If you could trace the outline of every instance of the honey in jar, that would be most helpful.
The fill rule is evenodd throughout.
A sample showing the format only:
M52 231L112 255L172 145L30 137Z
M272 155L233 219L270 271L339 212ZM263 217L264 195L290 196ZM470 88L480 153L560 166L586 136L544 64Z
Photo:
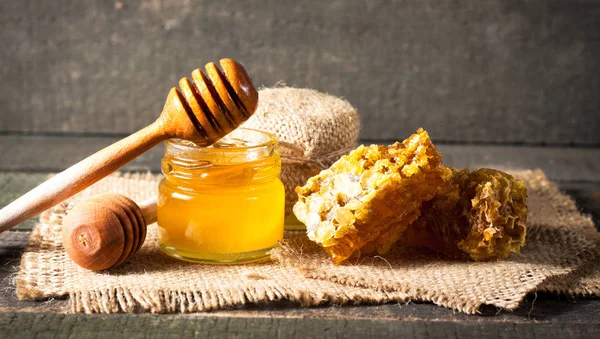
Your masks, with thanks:
M160 230L160 248L169 255L184 260L203 263L228 264L251 262L267 258L269 250L276 246L283 236L284 224L284 188L279 176L281 165L276 139L273 135L256 130L239 128L210 147L199 147L188 141L173 139L165 142L165 155L162 161L162 171L165 176L159 186L157 220Z

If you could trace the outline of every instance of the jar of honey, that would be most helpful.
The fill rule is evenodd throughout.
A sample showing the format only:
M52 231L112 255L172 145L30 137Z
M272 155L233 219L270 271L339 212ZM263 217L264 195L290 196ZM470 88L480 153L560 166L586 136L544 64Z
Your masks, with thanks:
M285 201L284 187L279 178L281 163L276 138L268 133L251 129L238 128L210 147L199 147L185 140L172 139L165 142L165 155L162 161L162 171L165 176L159 185L157 219L160 232L159 244L162 250L170 256L188 261L215 264L230 264L257 261L268 257L268 252L283 238Z

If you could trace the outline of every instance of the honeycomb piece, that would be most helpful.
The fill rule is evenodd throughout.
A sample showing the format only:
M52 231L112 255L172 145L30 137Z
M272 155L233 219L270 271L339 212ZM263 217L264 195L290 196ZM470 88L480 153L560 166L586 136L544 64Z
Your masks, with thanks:
M296 188L299 198L293 209L297 218L307 226L307 236L326 250L336 265L359 251L385 253L411 222L419 216L422 203L433 198L439 186L452 177L452 171L441 164L441 155L437 152L426 131L420 129L401 143L397 142L387 147L378 145L360 146L348 155L341 158L328 169L309 179L303 187Z
M525 242L526 233L527 207L526 203L527 191L524 183L503 172L491 169L483 168L471 172L467 170L453 171L452 179L445 185L440 188L435 198L423 204L420 217L412 224L402 236L402 242L408 245L426 247L454 258L469 258L476 261L483 261L508 257L510 253L518 253Z

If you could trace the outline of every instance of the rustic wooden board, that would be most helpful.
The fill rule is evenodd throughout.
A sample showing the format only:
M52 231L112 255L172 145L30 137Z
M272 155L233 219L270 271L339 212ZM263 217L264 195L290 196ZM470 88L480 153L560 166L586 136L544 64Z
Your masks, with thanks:
M347 98L358 107L363 120L362 137L366 139L396 139L424 126L442 142L492 142L600 145L600 107L600 1L537 0L533 1L502 0L346 1L342 0L290 2L274 1L123 1L124 6L112 1L87 1L67 0L41 1L0 1L0 130L4 132L81 133L126 134L152 121L160 112L168 90L197 67L225 56L236 58L245 64L258 85L272 86L282 80L290 85L314 88Z
M506 169L529 169L542 168L551 180L564 181L600 182L600 148L540 147L488 145L467 145L438 143L435 137L434 142L443 154L445 163L451 166L475 168L485 166ZM117 140L113 137L77 137L55 136L0 136L0 152L1 156L0 171L53 172L60 171ZM157 146L133 161L123 169L127 170L160 172L160 160L164 152L162 146ZM393 142L389 140L382 143Z
M42 182L48 177L49 173L20 173L16 172L14 173L0 173L0 207L3 207L35 187ZM30 219L13 228L16 230L31 230L38 218ZM7 244L0 232L0 249ZM15 238L13 237L10 242L13 243Z
M471 322L407 320L349 319L299 318L270 318L202 316L187 317L167 315L154 316L150 315L107 316L91 315L69 315L50 313L24 313L0 314L0 330L7 338L37 338L41 337L82 338L178 338L185 337L214 338L356 338L511 338L519 337L528 338L592 338L600 336L600 326L597 322L584 324L580 323L569 326L553 323L539 323L531 322L526 324L493 322Z

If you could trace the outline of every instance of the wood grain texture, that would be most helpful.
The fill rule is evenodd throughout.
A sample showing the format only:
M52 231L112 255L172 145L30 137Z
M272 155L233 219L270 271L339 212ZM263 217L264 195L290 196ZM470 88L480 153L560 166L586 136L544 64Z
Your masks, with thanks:
M551 180L564 181L600 182L600 148L542 147L525 146L475 145L440 144L434 136L434 141L439 151L444 154L443 162L451 166L476 168L485 166L501 169L530 169L541 168ZM0 136L0 152L1 156L0 171L58 172L116 140L112 137L90 137L4 136ZM146 171L159 172L164 149L162 145L155 147L134 160L123 168L129 171ZM382 143L392 143L391 139Z
M0 174L0 207L4 207L24 194L48 178L49 173L22 173L12 172L10 173L6 173ZM13 230L31 230L38 218L33 219L30 219L13 228Z
M363 120L362 139L400 139L422 126L441 141L494 142L600 145L600 99L600 57L600 1L528 0L321 1L315 0L300 2L223 0L219 1L124 1L122 7L111 1L80 1L72 0L40 1L28 0L0 2L0 130L5 132L128 133L138 129L158 115L167 92L179 78L208 61L230 56L243 63L256 84L271 86L280 81L296 86L313 88L346 98L357 107Z
M135 202L125 196L108 192L108 193L93 196L76 204L65 217L62 224L62 237L63 245L70 258L80 266L91 270L98 271L116 267L128 261L141 248L146 237L147 223L154 223L156 219L157 199L154 197L142 203L142 207L138 206Z
M2 157L0 163L0 170L13 171L59 172L99 150L115 142L119 138L113 137L62 137L52 136L48 137L42 136L0 136L0 153ZM136 171L159 171L161 159L164 153L164 147L162 143L124 165L123 170Z
M491 323L409 320L391 321L370 319L350 320L346 319L298 318L246 318L202 316L187 317L167 315L130 315L126 316L70 315L50 313L22 313L0 314L0 329L6 338L70 337L86 339L103 337L120 338L179 338L183 337L216 338L313 338L321 337L336 338L482 338L592 338L600 335L600 324L596 323L561 326L550 323L538 323L518 324L489 322Z
M84 268L96 271L104 270L122 264L130 253L133 245L131 223L129 231L123 226L128 219L126 215L121 215L121 211L117 214L114 209L101 202L90 199L77 204L65 218L62 227L62 240L65 250L71 259L78 265Z

